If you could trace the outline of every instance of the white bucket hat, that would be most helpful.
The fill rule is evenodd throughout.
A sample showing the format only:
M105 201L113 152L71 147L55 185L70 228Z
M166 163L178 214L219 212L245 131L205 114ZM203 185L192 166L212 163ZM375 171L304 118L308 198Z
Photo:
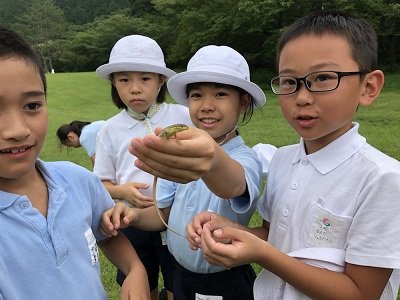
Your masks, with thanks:
M254 99L255 103L259 106L265 105L266 99L265 95L261 88L256 84L250 81L250 74L248 65L244 57L235 50L227 46L208 45L199 49L189 61L187 67L187 71L174 75L167 83L167 87L170 94L178 103L187 106L188 102L186 94L186 86L191 83L202 82L208 82L225 84L238 87L249 93Z
M167 68L164 59L163 53L156 41L148 37L140 35L130 35L122 38L116 42L111 51L109 58L109 63L99 66L96 71L97 75L104 79L109 79L109 74L116 72L131 71L148 72L161 74L166 76L168 79L177 73Z

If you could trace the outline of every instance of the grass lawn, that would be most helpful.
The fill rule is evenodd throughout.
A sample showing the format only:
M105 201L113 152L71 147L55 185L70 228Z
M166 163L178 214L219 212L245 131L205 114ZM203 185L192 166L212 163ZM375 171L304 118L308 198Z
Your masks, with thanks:
M44 148L41 154L41 158L48 161L61 160L69 160L91 169L90 160L82 149L70 149L61 151L55 133L58 127L73 120L86 120L91 121L109 118L119 111L113 106L110 96L109 82L99 79L94 72L89 73L64 73L48 75L48 93L49 129ZM386 78L386 84L380 97L369 107L359 109L356 120L361 123L360 131L372 145L400 161L400 141L399 137L400 127L399 117L400 109L400 74L388 74ZM294 131L288 126L281 114L276 97L267 90L267 102L263 109L255 112L251 121L240 129L241 134L250 147L258 143L266 143L281 146L298 142L298 138ZM115 283L115 268L102 256L102 277L110 299L119 299L119 288ZM252 226L261 224L261 220L256 212L251 221ZM259 267L255 266L258 272Z

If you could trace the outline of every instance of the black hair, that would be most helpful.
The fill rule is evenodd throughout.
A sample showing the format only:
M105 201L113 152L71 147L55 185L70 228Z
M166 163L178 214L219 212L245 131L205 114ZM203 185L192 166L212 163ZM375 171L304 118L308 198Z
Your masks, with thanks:
M57 136L61 144L62 145L66 145L66 141L68 140L68 135L70 132L74 132L79 138L80 136L83 128L87 125L91 124L91 122L81 121L75 120L68 124L61 125L58 129L56 133Z
M361 72L369 72L378 68L378 45L376 32L371 25L365 20L346 13L335 11L322 11L307 16L300 19L291 25L283 34L280 38L277 47L277 65L278 67L281 52L285 45L290 41L306 34L314 34L320 36L326 34L330 34L346 38L350 46L353 59L358 63Z
M123 101L121 99L116 88L115 87L112 83L114 73L110 74L111 88L111 97L113 102L116 106L117 108L122 109L127 109L127 107ZM161 103L165 102L166 98L166 80L163 85L161 87L159 92L158 93L156 101L157 103ZM164 75L158 74L159 76L163 76Z
M243 125L249 122L252 117L254 110L255 107L259 108L259 107L255 102L254 98L246 91L243 89L239 87L227 84L218 83L212 82L194 82L196 83L191 83L186 85L186 98L190 97L189 96L190 91L199 87L200 86L207 86L219 88L229 88L235 90L239 93L240 99L242 99L242 97L247 96L250 98L250 102L248 106L247 105L247 109L243 114L241 123L243 124Z
M41 78L43 84L45 95L47 91L47 86L45 74L40 58L26 40L21 36L15 32L0 25L0 59L18 58L24 61L29 64L31 64L35 67L39 74Z

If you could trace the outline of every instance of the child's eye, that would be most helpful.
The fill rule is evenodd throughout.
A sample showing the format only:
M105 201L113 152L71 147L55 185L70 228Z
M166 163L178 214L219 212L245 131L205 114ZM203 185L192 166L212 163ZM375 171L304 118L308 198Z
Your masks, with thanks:
M228 95L228 93L224 91L221 91L217 92L216 96L219 97L223 97Z
M202 97L201 96L201 94L197 92L192 92L189 94L189 98L194 99Z
M317 75L313 80L315 82L321 82L329 80L336 79L337 76L335 76L329 73L321 73Z
M31 102L27 104L24 106L24 110L25 109L29 111L36 111L40 109L43 105L43 103L39 102Z
M288 77L282 77L280 80L279 85L282 86L292 86L297 84L296 80L294 78Z
M148 81L152 79L153 78L145 76L143 77L142 78L143 81Z
M126 78L119 78L118 81L120 82L124 82L122 83L128 82L128 79Z

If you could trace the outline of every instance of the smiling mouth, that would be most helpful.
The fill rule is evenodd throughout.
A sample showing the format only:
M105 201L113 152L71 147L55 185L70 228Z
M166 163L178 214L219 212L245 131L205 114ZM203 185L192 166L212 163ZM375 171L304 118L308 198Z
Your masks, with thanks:
M218 120L214 118L201 118L200 121L206 124L212 124L218 122Z
M32 147L28 146L26 147L16 148L12 148L8 149L0 150L0 153L8 154L12 153L10 154L15 154L22 153L26 151Z

